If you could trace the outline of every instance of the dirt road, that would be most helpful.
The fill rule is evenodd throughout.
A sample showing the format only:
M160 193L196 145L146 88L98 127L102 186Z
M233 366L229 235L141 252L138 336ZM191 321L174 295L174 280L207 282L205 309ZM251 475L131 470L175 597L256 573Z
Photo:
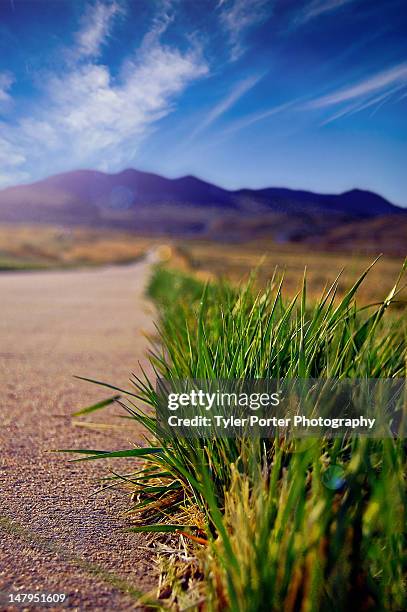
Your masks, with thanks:
M116 426L112 431L87 429L73 424L70 416L75 409L110 395L108 391L71 378L77 374L126 386L129 372L138 370L138 360L145 361L146 342L142 333L152 331L152 307L144 299L144 288L150 269L149 260L137 264L94 270L4 274L0 275L0 535L0 610L6 609L4 592L29 592L66 593L69 607L81 610L126 610L134 608L138 590L147 591L155 585L153 557L143 546L143 537L123 532L128 521L119 514L128 501L119 492L89 497L96 488L95 479L108 465L96 462L68 463L68 456L47 452L56 448L87 448L118 449L142 439L140 432L128 429L127 421L112 417L120 412L119 408L111 408L109 417L97 412L92 421L114 422Z

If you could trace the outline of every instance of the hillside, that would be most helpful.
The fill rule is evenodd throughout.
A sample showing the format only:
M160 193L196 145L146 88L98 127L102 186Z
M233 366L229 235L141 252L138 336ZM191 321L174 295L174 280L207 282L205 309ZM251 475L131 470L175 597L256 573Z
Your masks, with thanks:
M376 255L377 253L382 252L395 257L405 257L407 253L407 214L393 216L381 216L361 222L347 224L333 229L323 236L316 240L310 238L307 242L315 245L318 249L330 251L352 252Z
M12 187L0 191L0 222L17 223L38 223L123 229L157 235L194 236L232 241L245 240L267 235L281 242L324 238L341 227L377 218L390 218L396 214L404 219L405 211L375 193L356 189L335 195L279 188L227 190L191 176L170 179L154 174L128 169L116 174L109 174L92 170L81 170L56 175L32 184Z

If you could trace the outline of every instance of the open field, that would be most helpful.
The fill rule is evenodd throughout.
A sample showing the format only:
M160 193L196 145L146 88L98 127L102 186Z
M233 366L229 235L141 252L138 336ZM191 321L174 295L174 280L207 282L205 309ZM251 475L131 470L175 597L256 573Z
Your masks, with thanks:
M327 284L343 269L338 288L339 296L380 253L372 251L371 255L362 255L357 253L314 250L308 246L292 243L277 244L269 239L246 243L224 243L195 240L160 238L116 231L92 230L83 228L67 229L42 225L21 226L3 223L0 227L0 269L56 268L101 265L108 263L124 263L136 260L152 246L168 245L172 246L169 264L176 269L193 272L202 278L226 278L234 282L244 281L257 266L259 285L264 286L272 276L276 268L285 275L285 289L288 295L292 295L297 291L306 266L310 295L317 299ZM383 257L371 272L369 283L361 287L359 298L364 303L378 301L390 286L402 263L402 257ZM405 300L405 293L400 297Z
M108 263L126 263L137 260L146 250L150 246L159 241L153 239L136 236L130 233L115 231L80 228L69 229L61 227L42 225L30 225L0 224L0 270L19 269L55 268L96 265L102 265Z
M258 284L264 287L272 277L276 267L279 275L284 274L284 286L286 295L293 296L298 290L301 284L305 267L307 268L308 291L311 298L319 298L325 287L343 270L338 286L338 295L342 295L356 280L362 272L380 253L369 255L361 255L357 253L324 252L296 244L277 244L270 241L260 241L242 244L222 244L214 242L192 241L177 242L178 253L182 258L175 259L172 267L192 271L202 278L225 278L235 283L247 279L256 267ZM362 285L358 294L359 303L369 303L379 301L390 288L402 265L403 258L382 257L369 274L369 282ZM407 295L404 291L399 298L406 301Z

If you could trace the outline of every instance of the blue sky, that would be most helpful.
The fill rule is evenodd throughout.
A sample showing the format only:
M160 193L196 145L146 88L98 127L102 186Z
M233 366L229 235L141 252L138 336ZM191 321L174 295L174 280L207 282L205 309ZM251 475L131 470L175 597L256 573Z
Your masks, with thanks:
M230 188L272 186L283 186L337 193L355 187L372 189L396 203L407 206L407 6L405 0L101 0L0 0L0 186L32 181L57 172L79 168L95 168L113 172L131 166L172 176L193 174Z

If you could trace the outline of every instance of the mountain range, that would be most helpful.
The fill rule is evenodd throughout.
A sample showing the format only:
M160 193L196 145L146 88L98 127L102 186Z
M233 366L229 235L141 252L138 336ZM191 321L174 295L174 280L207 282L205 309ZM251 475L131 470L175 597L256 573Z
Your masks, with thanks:
M9 187L0 191L0 222L60 224L66 226L86 226L123 229L146 233L183 236L193 236L234 241L269 236L278 241L327 241L332 232L338 233L338 227L354 227L373 220L380 227L382 217L386 220L385 227L392 226L391 219L405 228L407 245L407 210L396 206L373 192L356 189L335 195L314 193L307 191L276 188L227 190L192 176L172 179L130 168L114 175L93 170L81 170L59 174L31 184Z

